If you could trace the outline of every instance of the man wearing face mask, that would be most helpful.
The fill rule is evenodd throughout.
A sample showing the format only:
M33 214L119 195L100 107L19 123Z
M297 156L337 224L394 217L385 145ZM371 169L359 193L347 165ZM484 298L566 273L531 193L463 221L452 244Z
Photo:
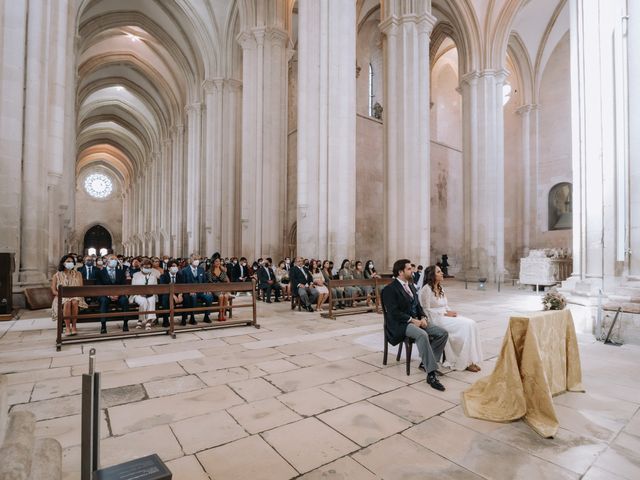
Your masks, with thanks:
M171 259L168 263L168 269L160 278L160 284L180 284L184 283L183 273L179 269L177 261ZM168 310L169 308L169 294L164 294L160 296L163 309ZM183 303L183 294L174 294L174 305L179 305ZM163 315L163 328L169 328L169 321L168 314ZM183 313L180 325L185 326L187 317L186 313Z
M126 281L125 273L123 269L118 267L118 261L116 256L112 254L107 256L107 266L97 273L96 280L96 284L105 286L116 285L125 285ZM100 307L100 312L105 313L109 310L110 302L117 302L117 304L123 312L128 311L129 299L123 294L118 296L100 296L98 300ZM101 320L101 334L107 334L106 323L107 319L104 316ZM128 317L123 317L123 331L129 331L128 326Z
M264 292L264 299L266 303L271 303L271 295L272 289L275 293L275 302L280 302L279 296L280 298L282 291L281 285L276 280L275 273L271 267L272 258L267 258L262 267L258 269L257 275L259 283L259 288Z
M190 258L190 265L186 266L182 271L185 284L196 284L206 283L204 277L204 269L200 267L200 257L196 254L192 254ZM194 308L197 306L197 302L203 302L207 307L212 305L213 297L210 293L201 292L197 293L184 295L184 306L187 308ZM205 311L203 321L206 323L211 323L209 316L210 311ZM189 324L193 325L197 324L193 311L190 315Z
M92 281L96 280L96 275L97 269L95 268L93 258L90 256L86 256L84 261L84 265L78 270L81 274L85 284L87 280Z
M291 268L290 280L292 295L297 294L304 309L310 312L314 312L312 305L316 303L319 293L317 289L313 287L313 277L304 267L304 260L300 257L296 257L295 262L295 267Z
M249 277L249 273L247 264L247 260L245 257L241 257L239 263L234 266L233 273L233 281L239 282L243 282L248 281Z
M141 264L141 270L133 275L131 285L157 285L157 278L153 273L152 263L150 259L144 259ZM137 303L140 311L151 311L155 310L156 300L156 296L151 294L133 295L129 299L131 303ZM145 330L150 330L156 319L156 313L139 314L136 328L140 329L144 326Z

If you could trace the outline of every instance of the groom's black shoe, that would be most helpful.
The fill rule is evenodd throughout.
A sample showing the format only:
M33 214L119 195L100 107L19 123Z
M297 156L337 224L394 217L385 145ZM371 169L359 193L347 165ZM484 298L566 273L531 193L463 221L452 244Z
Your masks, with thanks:
M427 383L433 388L440 391L445 391L445 388L440 382L437 378L435 372L430 372L427 376Z

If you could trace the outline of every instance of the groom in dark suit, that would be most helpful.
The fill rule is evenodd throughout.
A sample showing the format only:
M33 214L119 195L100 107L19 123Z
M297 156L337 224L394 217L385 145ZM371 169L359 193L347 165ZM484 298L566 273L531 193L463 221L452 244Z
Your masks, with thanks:
M399 344L406 336L414 339L422 359L421 367L427 371L427 383L434 389L444 391L445 387L440 383L436 376L437 362L441 356L448 338L448 333L443 329L434 325L428 325L425 313L418 299L418 295L412 282L413 272L410 260L402 259L394 262L393 273L395 280L382 289L382 302L385 318L385 331L388 341L393 345Z

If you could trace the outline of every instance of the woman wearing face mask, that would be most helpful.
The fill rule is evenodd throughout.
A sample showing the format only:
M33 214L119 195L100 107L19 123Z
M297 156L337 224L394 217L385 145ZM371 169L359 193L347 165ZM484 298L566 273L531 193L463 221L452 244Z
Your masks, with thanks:
M104 262L103 258L99 257L96 261L96 267L98 271L103 269L104 267Z
M58 271L53 275L51 283L51 290L54 296L52 306L52 317L56 322L58 318L58 286L82 286L83 282L82 275L74 269L75 265L73 257L69 256L63 256L58 267ZM76 323L79 308L88 308L84 298L80 297L62 297L63 312L63 316L72 318L65 318L65 334L70 335L77 335Z
M338 275L340 280L354 280L353 273L351 267L350 261L348 259L344 259L341 265ZM358 296L360 292L358 288L353 286L345 286L344 289L344 299L351 298ZM347 306L353 306L353 301L347 302Z
M135 273L132 278L131 285L157 285L157 278L153 273L152 263L150 259L144 259L141 264L141 270ZM138 303L140 311L154 311L156 308L156 299L155 295L149 294L144 295L133 295L129 298L130 303ZM144 326L145 330L151 330L152 325L156 320L156 313L149 313L147 314L140 314L136 328L141 328Z

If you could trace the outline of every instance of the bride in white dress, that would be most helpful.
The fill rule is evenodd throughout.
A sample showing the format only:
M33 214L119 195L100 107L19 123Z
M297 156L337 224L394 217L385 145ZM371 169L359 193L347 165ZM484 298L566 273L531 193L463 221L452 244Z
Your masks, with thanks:
M421 304L428 316L430 322L446 330L450 336L445 348L446 361L455 370L468 370L474 372L480 371L479 363L483 360L482 354L481 343L476 322L469 318L457 315L457 313L449 309L448 303L441 284L444 276L439 266L431 265L424 272L424 285L420 291L420 298Z

